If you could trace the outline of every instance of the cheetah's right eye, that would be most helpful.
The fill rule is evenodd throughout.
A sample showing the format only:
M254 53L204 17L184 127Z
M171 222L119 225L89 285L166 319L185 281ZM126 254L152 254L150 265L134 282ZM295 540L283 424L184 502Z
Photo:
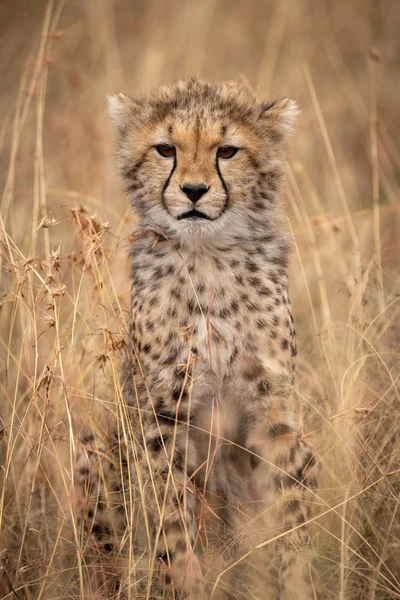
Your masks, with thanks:
M224 147L219 147L217 151L217 155L219 158L228 159L233 158L237 153L239 149L233 146L222 146Z
M176 155L176 150L174 146L166 144L162 144L155 146L156 151L157 150L158 154L162 156L163 157L168 157L168 158L177 156Z

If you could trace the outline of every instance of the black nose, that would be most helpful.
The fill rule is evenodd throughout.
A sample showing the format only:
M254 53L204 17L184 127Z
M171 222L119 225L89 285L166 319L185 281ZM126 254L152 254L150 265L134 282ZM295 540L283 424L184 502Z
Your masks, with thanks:
M188 183L181 186L182 191L186 194L191 201L195 203L207 192L209 188L204 184L192 184Z

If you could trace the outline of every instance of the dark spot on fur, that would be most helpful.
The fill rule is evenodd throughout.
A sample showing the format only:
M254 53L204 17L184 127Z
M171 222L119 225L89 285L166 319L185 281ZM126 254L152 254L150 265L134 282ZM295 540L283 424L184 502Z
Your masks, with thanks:
M262 363L255 360L253 363L250 363L246 365L242 372L244 379L248 380L249 381L254 381L254 380L259 378L262 374L264 369L263 368Z
M238 348L235 346L233 351L232 351L231 355L229 359L229 363L232 364L234 361L238 353Z
M293 433L293 429L288 425L284 423L275 423L271 425L270 424L269 430L268 432L271 437L276 437L291 433Z
M303 469L304 468L300 467L296 470L296 472L294 476L295 484L298 484L302 482L303 478Z
M246 259L244 264L246 269L251 272L255 272L259 271L259 267L258 266L255 262L250 260L251 259Z
M147 330L152 331L154 331L154 323L150 320L149 320L146 322L146 326Z
M258 465L259 465L261 461L259 457L254 454L251 454L250 457L250 464L252 469L256 469Z
M173 423L175 421L176 417L176 412L172 410L169 409L163 405L162 406L158 408L156 415L159 422Z
M154 296L152 297L151 297L148 303L150 307L153 307L159 304L160 302L160 300L158 296Z
M287 267L288 263L287 249L284 249L284 254L274 257L270 257L270 262L279 266Z
M165 341L165 345L169 345L175 339L176 335L177 334L173 331L169 332L167 337Z
M224 269L224 265L222 263L218 258L214 256L213 259L214 262L217 267L218 270L220 271Z
M218 289L218 295L223 298L226 296L226 292L225 288L220 286Z
M180 299L181 297L181 295L179 289L175 288L172 288L170 293L172 294L170 295L177 299Z
M171 365L175 363L177 359L179 354L179 350L175 348L176 349L171 350L171 351L167 357L162 361L162 364L166 366Z
M233 299L230 306L232 311L235 312L237 312L239 305L236 299Z
M250 284L250 285L257 286L261 285L261 279L258 277L249 277L248 280Z
M265 286L261 286L257 288L257 291L260 295L265 296L270 296L272 295L272 291L267 287Z
M176 367L174 370L174 376L179 379L185 379L186 375L186 369L181 367Z
M172 554L173 553L164 551L158 555L158 560L162 562L166 565L168 565L170 560L172 563Z
M264 380L259 381L257 385L258 392L261 394L268 394L270 390L270 385L268 381L264 379Z
M94 524L91 530L91 532L94 537L97 541L100 541L102 537L103 531L100 525L98 524Z
M253 204L254 208L257 210L264 210L265 206L263 201L261 199L257 199Z
M163 447L163 441L165 445L165 443L168 438L164 435L162 438L162 436L158 436L148 441L147 444L151 451L155 452L159 452Z
M306 517L303 512L297 516L296 523L298 525L304 524L306 520Z
M182 397L183 398L186 394L186 392L180 387L174 387L174 388L172 391L172 398L177 401Z
M251 312L255 312L255 311L259 310L259 306L253 302L247 302L246 305L247 309Z

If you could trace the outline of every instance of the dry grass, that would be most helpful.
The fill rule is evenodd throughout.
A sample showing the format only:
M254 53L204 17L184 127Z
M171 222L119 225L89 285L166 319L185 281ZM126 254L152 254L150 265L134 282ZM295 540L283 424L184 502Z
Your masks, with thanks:
M149 2L70 0L45 3L3 2L0 8L2 94L0 120L1 176L4 182L1 204L0 425L1 495L0 598L39 599L84 597L106 597L113 566L102 556L89 563L83 555L81 534L74 523L72 475L81 429L90 426L105 435L112 419L125 422L118 375L126 328L128 297L126 249L132 222L111 159L112 131L105 113L105 93L122 90L138 94L160 82L192 74L231 80L241 73L262 95L293 95L304 109L293 143L286 198L295 247L291 267L291 293L299 339L297 394L304 406L304 429L324 466L316 502L317 518L314 522L316 565L320 574L316 598L375 600L400 597L400 460L399 333L400 165L398 96L400 90L398 40L400 5L394 1L357 0L228 2L224 0ZM249 591L243 598L262 598Z

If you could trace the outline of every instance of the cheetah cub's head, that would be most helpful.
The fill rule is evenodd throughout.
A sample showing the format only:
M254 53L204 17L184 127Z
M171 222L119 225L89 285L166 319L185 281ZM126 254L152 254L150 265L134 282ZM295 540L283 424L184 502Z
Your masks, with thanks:
M266 221L279 193L284 169L284 138L292 130L298 111L294 100L285 99L263 104L242 87L225 83L212 83L201 79L191 78L158 88L145 98L137 99L121 94L109 97L109 112L117 130L117 155L126 191L143 226L156 226L169 233L175 232L182 236L211 235L224 229L237 235L244 229L265 231Z

